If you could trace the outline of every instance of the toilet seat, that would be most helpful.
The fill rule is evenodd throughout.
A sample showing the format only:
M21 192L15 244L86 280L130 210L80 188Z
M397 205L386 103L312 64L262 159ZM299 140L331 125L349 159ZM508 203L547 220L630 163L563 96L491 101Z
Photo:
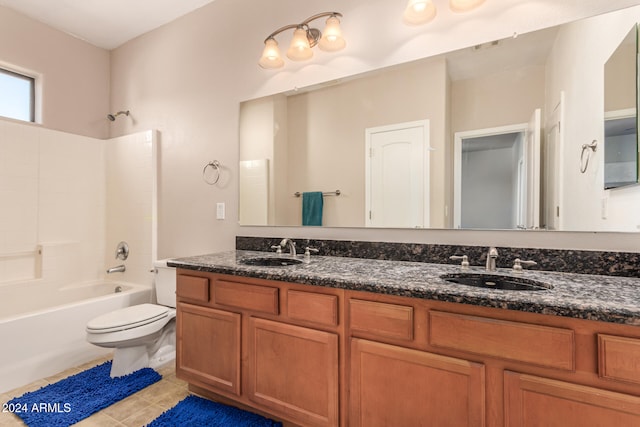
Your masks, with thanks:
M103 334L127 330L139 327L160 321L168 317L174 310L167 307L154 304L145 303L116 310L93 319L86 325L86 331L91 334ZM167 324L164 320L163 324Z

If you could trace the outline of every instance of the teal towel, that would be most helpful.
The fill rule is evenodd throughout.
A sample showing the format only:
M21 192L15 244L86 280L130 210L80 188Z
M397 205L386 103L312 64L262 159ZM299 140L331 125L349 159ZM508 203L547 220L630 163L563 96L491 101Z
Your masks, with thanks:
M323 199L323 196L322 192L304 192L302 195L302 226L322 226Z

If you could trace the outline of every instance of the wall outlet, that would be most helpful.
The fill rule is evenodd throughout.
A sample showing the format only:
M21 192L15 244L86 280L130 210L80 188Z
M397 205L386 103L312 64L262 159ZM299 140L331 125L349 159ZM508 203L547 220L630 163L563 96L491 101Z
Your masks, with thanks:
M219 203L217 203L216 208L216 219L220 220L225 219L225 203L223 202Z
M608 215L608 198L604 197L601 200L601 218L603 219L607 219Z

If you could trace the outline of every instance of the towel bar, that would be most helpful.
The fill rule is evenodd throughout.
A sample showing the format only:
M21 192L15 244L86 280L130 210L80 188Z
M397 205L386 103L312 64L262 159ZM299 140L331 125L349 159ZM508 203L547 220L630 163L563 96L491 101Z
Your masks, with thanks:
M338 196L342 193L341 192L340 190L337 190L333 192L322 192L323 196ZM302 193L300 192L295 192L294 195L296 197L301 197Z

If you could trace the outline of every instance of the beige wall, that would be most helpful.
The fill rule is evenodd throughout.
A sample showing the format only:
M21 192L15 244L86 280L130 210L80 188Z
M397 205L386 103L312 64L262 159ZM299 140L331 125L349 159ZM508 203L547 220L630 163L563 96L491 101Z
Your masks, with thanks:
M528 123L535 109L544 107L545 99L545 69L544 65L523 67L515 73L511 70L477 78L457 81L452 82L451 116L452 124L452 132L459 132L524 123Z
M323 221L324 226L361 227L365 226L365 130L369 128L426 119L430 120L430 144L435 149L431 154L431 181L438 184L431 187L431 226L443 227L444 189L441 184L445 182L444 170L445 132L445 105L446 64L443 59L417 63L399 70L394 70L297 95L288 97L289 151L288 174L293 178L288 181L287 192L290 196L296 192L311 191L329 192L340 189L340 197L325 197ZM301 199L289 197L287 221L279 221L280 225L301 225Z
M160 257L189 255L233 248L235 235L254 235L464 244L626 249L638 250L635 234L616 235L615 239L605 234L528 232L523 239L523 232L481 232L450 230L392 230L237 227L237 179L239 102L310 85L428 56L557 24L636 3L624 0L608 2L559 2L555 0L525 1L499 0L488 2L474 14L458 15L459 25L445 26L437 19L427 27L414 28L402 26L398 1L328 0L321 5L293 0L268 1L236 0L217 0L203 8L128 43L111 53L111 105L116 108L131 108L133 120L116 122L112 128L114 136L150 128L158 129L161 133L160 232ZM257 65L264 37L277 28L331 8L344 14L343 29L347 38L347 50L336 54L317 52L314 61L298 64L288 62L284 70L273 72L260 69ZM209 186L202 181L203 165L216 158L227 168L218 186ZM215 220L216 202L226 202L227 220Z
M635 71L637 67L637 50L635 41L636 33L634 24L633 29L632 42L623 41L605 63L604 74L605 84L604 88L605 100L605 112L627 109L636 108L636 78Z
M36 75L40 89L40 98L42 102L37 113L37 122L48 128L92 137L105 138L109 136L109 121L105 118L109 111L109 95L110 85L109 52L26 17L0 5L0 67L8 67L26 74Z
M160 166L159 257L182 256L233 248L235 235L251 235L439 243L626 250L638 251L637 234L516 232L441 230L371 230L356 228L325 229L258 227L237 227L238 110L241 101L307 86L468 46L546 27L635 4L638 0L619 0L604 2L559 2L555 0L524 1L498 0L487 2L473 14L457 15L458 25L444 25L437 19L425 27L402 26L397 1L329 0L322 4L321 10L338 10L344 14L343 25L348 48L336 55L317 51L313 61L296 65L288 61L284 70L273 72L262 70L256 65L265 35L282 25L299 21L320 11L316 4L294 0L217 0L211 4L136 39L109 53L0 6L0 63L43 74L43 93L42 120L45 127L101 138L123 135L148 129L160 130ZM202 167L214 158L223 164L223 176L217 186L208 186L202 179ZM104 118L107 112L130 108L132 117L111 124ZM215 220L217 202L226 202L226 220ZM574 137L580 141L585 140L581 134ZM440 16L449 14L441 7Z

